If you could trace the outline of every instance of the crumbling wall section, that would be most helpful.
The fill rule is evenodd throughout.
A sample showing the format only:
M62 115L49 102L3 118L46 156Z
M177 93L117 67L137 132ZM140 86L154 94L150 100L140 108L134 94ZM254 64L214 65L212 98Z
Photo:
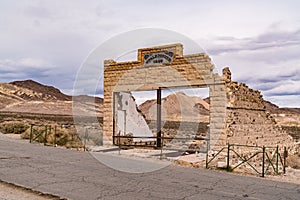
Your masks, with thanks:
M283 151L284 145L288 150L292 154L298 151L294 140L278 125L273 117L265 110L264 101L260 91L249 88L246 84L235 82L231 80L231 73L229 68L223 68L223 79L225 82L227 101L226 124L226 142L230 144L240 144L256 146L279 146L280 151Z
M138 112L136 103L133 97L130 92L119 92L118 94L117 92L115 98L117 98L117 101L115 102L116 118L115 116L116 122L116 134L118 135L125 136L129 134L130 135L136 137L150 137L154 135L148 126L146 121L140 112ZM137 138L133 138L133 142L139 141L141 139ZM155 139L144 139L144 141L152 141Z

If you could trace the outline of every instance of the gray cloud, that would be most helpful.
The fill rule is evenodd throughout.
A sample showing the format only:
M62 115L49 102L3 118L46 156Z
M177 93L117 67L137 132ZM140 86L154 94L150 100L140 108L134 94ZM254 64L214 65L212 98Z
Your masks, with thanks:
M291 94L297 94L298 88L294 85L299 83L300 47L300 38L298 2L273 2L272 4L260 1L239 3L235 2L191 1L187 4L183 1L166 1L146 3L142 1L123 1L119 0L105 1L90 0L92 1L69 1L51 0L37 1L25 0L20 2L10 1L0 1L0 82L32 78L45 84L51 84L70 94L73 90L73 85L80 65L93 48L110 38L121 33L138 28L152 27L161 28L177 31L192 38L206 37L206 41L200 40L200 44L205 44L208 53L215 61L219 74L223 66L230 66L234 80L245 82L255 89L261 89L265 95L275 95L275 101L282 94L287 96L287 92L293 87ZM96 94L102 94L102 87L94 89ZM101 67L100 60L96 60L94 68ZM99 78L95 76L93 83L97 83ZM90 84L90 80L86 80L86 85ZM192 53L186 49L184 53ZM266 10L273 14L268 14ZM259 6L255 5L259 2Z
M287 106L289 101L285 98L288 101L282 101L282 96L291 97L293 100L295 106L295 97L300 96L300 59L299 55L300 49L300 29L293 31L274 30L270 29L264 33L256 36L239 39L234 37L216 37L208 47L207 49L208 53L212 56L220 72L222 67L229 66L233 73L233 79L237 81L246 83L251 87L255 89L261 90L266 99L270 99L281 106Z
M271 32L267 32L252 38L244 38L240 39L233 37L222 37L224 36L213 38L212 45L207 48L207 51L212 55L216 55L230 53L237 53L247 51L253 51L269 49L274 48L280 48L285 47L283 48L294 46L298 46L299 48L300 42L300 29L294 31L283 31L275 30Z

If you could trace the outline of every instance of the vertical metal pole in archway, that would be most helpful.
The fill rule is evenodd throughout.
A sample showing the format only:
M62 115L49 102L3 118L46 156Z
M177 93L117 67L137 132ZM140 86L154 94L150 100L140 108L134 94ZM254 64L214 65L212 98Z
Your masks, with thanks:
M157 89L157 147L161 147L161 89L159 89L161 88Z

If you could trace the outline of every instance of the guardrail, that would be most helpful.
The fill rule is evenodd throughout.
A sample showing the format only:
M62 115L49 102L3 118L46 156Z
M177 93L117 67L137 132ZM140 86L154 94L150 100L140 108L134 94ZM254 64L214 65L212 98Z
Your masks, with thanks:
M206 168L210 168L214 167L217 168L221 168L223 167L214 166L210 166L211 163L219 157L220 157L221 153L225 151L226 163L226 167L224 168L228 171L232 171L238 168L244 164L248 165L248 166L263 177L269 172L270 168L276 174L280 174L279 169L280 164L282 168L282 173L285 174L287 151L286 147L285 146L283 155L279 153L279 148L278 146L274 147L270 146L255 146L235 144L229 144L221 149L209 159L209 155L207 153L206 160ZM250 156L248 158L244 157L233 148L235 147L255 148L259 150L257 150ZM252 164L249 162L252 158L253 159L261 154L260 162L261 160L260 166L261 164L261 170L260 170ZM230 159L234 159L232 158L236 156L240 159L239 163L235 165L230 165ZM266 150L273 150L273 155L269 152ZM233 156L231 156L231 151L233 154ZM223 156L224 158L224 153Z

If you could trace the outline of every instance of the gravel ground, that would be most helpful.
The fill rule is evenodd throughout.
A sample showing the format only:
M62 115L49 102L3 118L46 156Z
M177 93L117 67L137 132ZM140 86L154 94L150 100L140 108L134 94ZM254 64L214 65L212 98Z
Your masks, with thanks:
M25 189L21 187L10 184L3 182L0 181L0 200L41 200L58 199L60 198L57 198L45 195L40 194L36 192L30 191L32 190Z

